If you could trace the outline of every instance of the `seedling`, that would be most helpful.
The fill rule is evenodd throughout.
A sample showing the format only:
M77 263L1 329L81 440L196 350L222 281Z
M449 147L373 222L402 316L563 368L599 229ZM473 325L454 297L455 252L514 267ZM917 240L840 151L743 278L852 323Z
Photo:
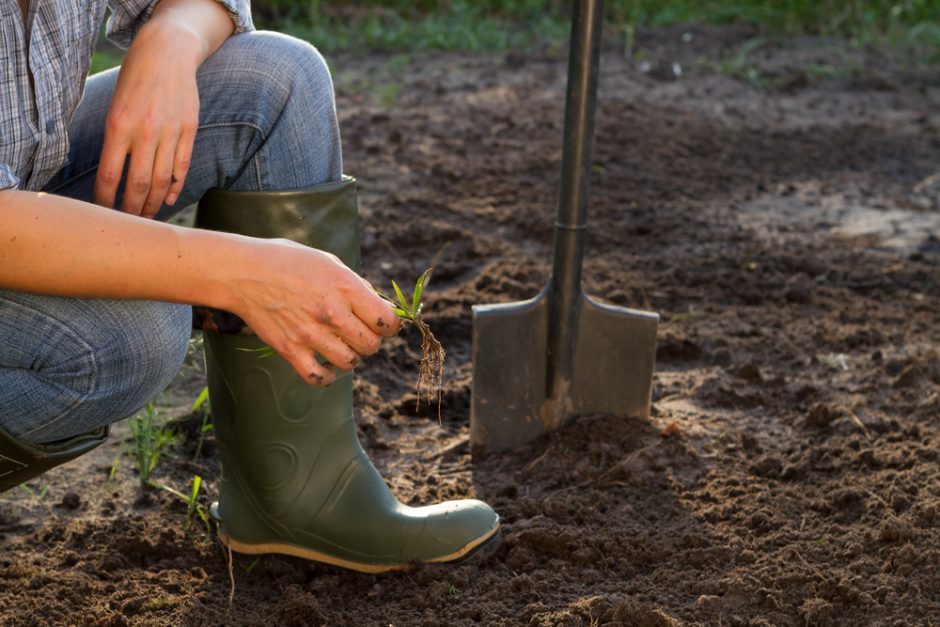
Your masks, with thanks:
M198 503L197 499L202 482L202 478L198 475L194 475L190 494L188 497L181 492L167 485L152 483L153 486L168 492L181 500L187 504L187 511L184 529L188 532L194 519L194 515L200 519L205 527L207 532L211 533L211 528L208 517L203 506Z
M208 386L205 386L195 400L191 409L192 412L194 412L201 408L208 400L209 396L209 391Z
M213 429L213 425L209 421L210 414L205 406L209 398L209 391L207 385L200 393L194 403L191 411L195 412L202 408L203 410L203 418L199 433L199 437L193 459L194 462L197 461L201 453L207 433Z
M438 416L441 421L441 405L442 383L445 352L442 345L435 337L422 316L423 304L421 300L431 276L432 268L428 268L419 277L415 284L410 302L397 283L392 281L395 299L376 289L376 293L390 304L394 313L406 323L417 328L422 338L422 354L416 386L418 409L423 395L428 404L435 400L435 389L438 403ZM237 350L257 353L259 358L268 358L276 353L269 345L257 348L242 348Z
M124 452L123 446L118 452L114 458L108 474L108 482L112 482L117 472L120 460Z
M430 279L432 268L422 273L416 282L410 303L396 282L391 281L395 294L395 299L379 291L376 292L391 305L395 314L405 322L417 328L422 338L422 356L420 361L418 378L416 383L417 401L419 408L423 389L425 398L429 404L434 400L434 391L437 390L438 416L440 421L443 368L445 352L441 344L435 337L422 316L423 305L421 298Z
M18 489L26 493L35 499L40 502L44 501L48 493L49 487L50 485L43 483L38 491L24 483L17 486Z
M129 424L133 438L133 447L129 452L134 458L137 465L139 481L143 487L152 485L150 477L164 451L174 442L175 435L172 430L156 424L157 411L154 402L149 402L146 407L143 415L139 414L130 419Z
M687 312L683 312L671 315L669 319L669 323L675 323L704 316L705 312L698 309L694 306L689 306Z

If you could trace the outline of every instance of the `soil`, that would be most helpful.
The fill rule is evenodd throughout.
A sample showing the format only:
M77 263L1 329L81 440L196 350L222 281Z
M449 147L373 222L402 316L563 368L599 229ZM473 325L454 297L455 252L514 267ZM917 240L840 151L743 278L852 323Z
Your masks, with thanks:
M360 178L366 277L383 289L435 267L424 314L447 351L442 424L435 403L416 408L414 385L421 340L414 334L394 338L362 367L355 391L362 441L400 499L410 504L473 496L487 500L503 517L503 544L488 561L455 567L419 567L406 574L366 576L285 557L234 557L235 592L232 607L226 555L198 521L186 530L186 504L167 492L141 490L126 454L107 478L128 429L119 425L107 446L1 497L0 614L4 625L921 625L940 622L940 176L940 73L915 56L881 53L821 39L766 40L747 56L740 51L758 34L745 29L688 27L640 33L632 58L614 45L603 52L585 271L585 292L612 303L661 313L652 409L650 417L582 416L541 440L509 453L472 458L468 446L472 305L532 298L548 279L560 158L565 67L563 51L333 57L348 171ZM158 467L155 478L185 492L194 473L206 479L198 501L206 507L216 492L218 467L211 435L200 458L193 460L201 415L188 410L205 381L195 352L161 405L184 435Z

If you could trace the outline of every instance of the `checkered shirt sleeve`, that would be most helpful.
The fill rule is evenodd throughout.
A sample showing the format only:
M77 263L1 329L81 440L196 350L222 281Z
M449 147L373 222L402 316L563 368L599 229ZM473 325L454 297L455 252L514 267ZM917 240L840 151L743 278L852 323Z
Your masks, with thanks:
M123 48L128 48L141 27L150 17L159 0L109 0L111 14L107 23L106 34L109 40ZM235 25L235 33L250 31L254 30L250 5L250 0L217 0L228 12Z

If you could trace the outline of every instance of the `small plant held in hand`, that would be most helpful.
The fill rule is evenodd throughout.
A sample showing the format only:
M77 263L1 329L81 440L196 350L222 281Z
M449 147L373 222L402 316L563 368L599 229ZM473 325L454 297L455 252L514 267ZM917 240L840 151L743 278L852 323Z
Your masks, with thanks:
M422 337L422 354L416 386L419 407L423 393L428 403L433 402L435 389L437 394L439 422L441 418L441 400L443 369L445 352L441 344L435 337L422 316L423 304L421 300L431 276L432 268L428 268L416 281L410 302L394 280L392 284L395 294L395 299L377 290L378 294L392 305L394 313L407 323L417 328Z
M395 294L394 298L376 289L376 293L391 305L394 313L406 323L418 329L422 339L422 354L416 386L419 408L422 397L429 403L435 401L435 389L437 394L439 422L441 418L441 403L442 383L445 354L443 347L433 334L422 316L423 304L421 300L431 276L432 267L421 274L415 284L410 301L396 282L392 280L392 286ZM240 351L255 353L260 359L274 356L275 352L269 345L256 348L239 348Z

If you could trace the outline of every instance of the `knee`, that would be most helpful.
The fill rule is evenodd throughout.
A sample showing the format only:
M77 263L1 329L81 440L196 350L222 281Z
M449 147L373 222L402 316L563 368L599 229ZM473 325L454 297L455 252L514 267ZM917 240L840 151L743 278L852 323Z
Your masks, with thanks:
M52 323L41 327L49 334L30 364L12 371L23 388L32 392L16 400L16 405L29 415L29 420L8 429L13 436L32 442L46 442L70 437L132 415L166 387L178 372L188 348L191 326L191 310L189 306L143 301L118 301L69 299L52 297L33 297L41 300Z
M258 158L254 170L257 180L237 182L226 178L220 186L237 192L252 189L298 189L337 179L342 175L342 154L333 86L328 66L322 55L311 45L298 39L277 33L263 31L238 34L232 37L203 65L198 76L204 119L211 119L218 112L229 112L237 105L237 123L252 126L262 140L262 149L250 153ZM285 169L284 163L304 165ZM226 115L219 118L234 122Z
M208 71L215 69L236 82L238 88L268 98L273 97L284 105L296 102L315 102L332 109L334 105L333 84L328 65L324 58L314 46L299 39L279 33L267 31L257 31L232 36L211 58Z
M93 346L96 386L87 401L105 403L113 421L133 414L169 385L181 367L188 349L191 330L191 308L186 305L147 301L124 301L117 305L118 311L111 312L110 332L106 338L99 337Z
M307 92L329 101L333 101L333 84L328 64L320 52L309 43L287 35L273 32L262 31L255 34L259 46L258 63L277 81L291 86L292 92Z

